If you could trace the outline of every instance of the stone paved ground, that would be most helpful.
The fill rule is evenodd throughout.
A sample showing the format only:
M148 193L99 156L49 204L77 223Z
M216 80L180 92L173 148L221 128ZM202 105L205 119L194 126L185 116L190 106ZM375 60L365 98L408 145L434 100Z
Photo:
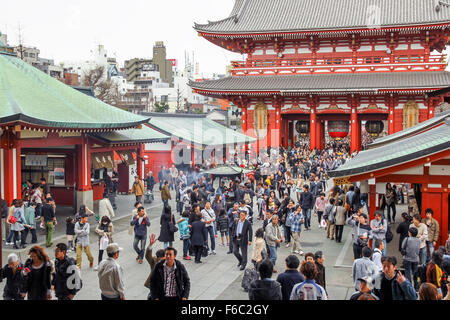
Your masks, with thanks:
M216 238L216 247L217 255L204 258L202 264L198 265L191 261L181 260L187 268L191 281L191 290L190 299L199 300L248 300L248 294L244 292L240 285L243 273L236 267L237 261L233 255L226 254L229 248L220 245L220 238ZM325 256L327 290L330 299L337 300L348 299L353 292L353 288L351 276L351 267L353 260L351 241L351 228L345 226L343 238L343 243L339 244L325 238L325 231L318 228L317 218L313 216L312 229L301 233L301 244L304 252L322 250ZM124 249L117 262L124 267L126 292L127 299L138 300L146 299L149 290L142 285L149 274L150 269L146 261L141 265L135 260L136 256L132 246L133 236L129 235L127 230L129 222L130 208L133 204L133 196L120 196L117 202L119 209L114 220L115 232L114 241L120 244ZM76 299L89 300L96 300L100 299L97 273L89 268L89 262L84 254L81 272L84 284L83 288L76 297ZM155 194L156 201L150 205L146 205L149 209L151 221L149 232L159 235L159 219L162 208L158 190ZM284 259L290 252L291 248L287 248L283 245L278 251L278 257L276 268L281 273L284 269ZM91 232L91 250L96 262L98 253L97 235ZM391 227L396 237L388 247L388 252L394 253L398 256L397 248L398 240L395 230L396 224ZM61 229L55 238L54 245L59 241L65 241L63 232ZM174 245L182 256L182 242L177 237ZM22 260L26 259L26 249L18 252ZM48 250L50 257L54 259L54 246ZM261 226L263 222L255 221L254 230ZM11 250L7 249L3 254L3 262ZM162 243L157 242L154 246L156 250L162 247ZM4 284L0 282L0 291ZM75 257L74 252L69 255ZM251 249L249 249L249 257L251 254ZM176 207L172 202L172 208ZM400 213L402 208L398 208Z

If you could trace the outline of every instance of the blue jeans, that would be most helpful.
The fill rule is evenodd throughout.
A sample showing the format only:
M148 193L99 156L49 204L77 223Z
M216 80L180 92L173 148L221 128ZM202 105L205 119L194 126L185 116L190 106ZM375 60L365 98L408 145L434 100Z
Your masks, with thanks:
M143 260L145 251L146 240L146 236L139 236L135 235L134 240L133 247L138 255L140 260ZM139 246L140 243L140 248Z
M277 258L277 249L276 245L274 246L268 246L270 254L270 258L269 258L272 263L275 269L275 266Z
M164 249L165 249L170 246L171 247L173 247L173 242L171 241L169 242L164 242Z
M184 257L188 256L190 245L191 247L191 242L189 238L188 239L184 239L183 242L183 257Z
M210 237L211 245L211 250L215 251L215 238L214 227L212 226L210 226L206 228L208 233L209 233ZM209 249L208 242L206 239L206 245L209 251Z
M434 249L433 242L427 241L426 241L428 249L429 249L429 256L427 252L428 257L427 255L427 261L430 261L431 259L432 253L433 255Z
M406 278L413 284L413 279L414 281L414 288L417 290L419 287L417 282L417 278L415 276L416 273L418 268L418 263L416 262L412 262L405 260L404 259L405 274Z
M426 246L422 248L421 248L419 252L420 264L421 265L422 265L426 264L427 256L427 248Z
M311 225L311 209L302 209L303 212L302 212L305 218L305 228L308 228L309 229Z

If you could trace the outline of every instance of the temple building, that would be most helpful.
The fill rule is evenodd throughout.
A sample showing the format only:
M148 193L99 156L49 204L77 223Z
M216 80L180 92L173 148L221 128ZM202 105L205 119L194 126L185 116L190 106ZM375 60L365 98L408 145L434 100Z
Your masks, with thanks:
M128 192L129 165L136 166L135 172L142 177L144 169L142 152L144 143L167 141L169 138L146 126L150 118L133 114L109 105L91 96L64 84L16 57L10 48L0 43L0 195L10 206L13 200L22 198L22 184L28 180L36 184L44 177L56 202L60 205L78 208L82 203L93 209L93 202L102 198L104 189L103 180L104 168L114 168L119 158L119 176L123 172L126 178L120 179L126 184L124 188Z
M361 0L285 0L281 1L263 0L236 0L233 10L227 18L205 24L195 24L194 28L200 36L220 47L244 55L245 60L232 62L231 76L218 80L189 83L195 92L203 95L229 100L242 109L242 128L245 133L258 139L254 146L258 151L261 147L292 146L299 136L309 137L311 149L324 147L326 134L337 139L351 135L351 152L362 150L361 136L364 129L375 136L385 129L390 135L434 117L435 106L444 101L441 95L431 97L426 94L446 88L450 82L450 73L445 71L447 64L446 57L443 53L449 41L450 29L450 8L443 3L432 0L381 0L377 1Z

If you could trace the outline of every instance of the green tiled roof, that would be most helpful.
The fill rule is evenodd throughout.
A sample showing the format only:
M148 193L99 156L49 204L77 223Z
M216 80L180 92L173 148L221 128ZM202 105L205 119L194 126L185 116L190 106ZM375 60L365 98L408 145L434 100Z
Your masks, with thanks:
M444 122L446 118L450 116L450 111L446 111L441 114L436 115L432 118L411 127L390 135L380 138L376 139L373 143L367 146L368 149L376 148L381 145L408 137L419 133L439 124L440 123Z
M372 149L361 152L336 170L329 172L329 177L343 177L366 173L390 167L424 157L450 148L450 116L444 124L440 126L411 137L397 141Z
M0 123L9 123L17 121L41 126L57 128L92 129L113 129L130 128L148 122L148 118L125 111L107 104L95 98L87 96L19 59L8 55L0 54Z
M143 113L143 115L151 117L149 122L150 126L168 135L183 139L183 140L197 145L211 146L251 143L256 142L255 138L239 133L209 119L203 115L173 114L151 113Z
M243 173L246 174L251 172L254 170L251 170L236 166L221 166L223 167L219 167L204 171L201 173L210 174L214 176L230 176L239 175Z
M155 130L151 128L144 124L141 129L129 129L118 131L106 132L91 134L90 135L111 144L126 143L134 142L145 143L161 142L165 142L170 139L170 137Z

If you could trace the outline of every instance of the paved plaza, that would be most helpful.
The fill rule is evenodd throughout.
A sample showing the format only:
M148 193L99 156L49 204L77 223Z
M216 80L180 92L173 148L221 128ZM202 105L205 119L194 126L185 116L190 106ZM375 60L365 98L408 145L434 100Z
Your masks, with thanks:
M241 287L243 272L237 268L237 259L231 254L227 254L228 246L221 246L220 236L216 241L216 249L217 255L202 258L203 264L196 264L192 261L181 260L186 267L191 281L190 300L248 300L248 294ZM351 227L344 228L343 242L339 244L326 238L324 229L318 229L317 217L312 215L312 228L308 231L303 230L301 234L301 244L304 252L314 252L320 250L324 252L325 258L327 291L331 300L347 300L353 292L351 269L353 258L351 235ZM136 254L133 248L133 236L128 234L128 227L130 219L131 209L134 203L134 195L117 197L118 210L113 220L115 231L113 238L124 250L117 261L124 268L124 278L126 298L132 300L146 300L149 290L143 285L150 272L150 267L146 261L141 265L136 260ZM97 272L89 268L87 257L83 254L81 273L83 281L83 287L74 299L87 300L100 300ZM162 204L159 191L155 191L155 202L145 205L150 217L151 225L148 231L149 235L153 233L159 236L160 228L159 222L162 209ZM65 243L65 221L64 210L59 210L58 221L52 248L46 251L54 259L54 245L61 241ZM291 253L291 247L287 249L283 243L278 252L276 267L279 273L285 270L284 259ZM94 232L95 218L90 216L89 221L91 225L91 251L97 265L98 247L98 237ZM398 238L396 237L388 246L388 252L398 256L397 248ZM182 260L182 241L178 239L176 232L174 246L178 251L178 258ZM27 249L16 251L24 262L27 257ZM3 262L5 263L7 255L12 252L11 248L6 247L3 252ZM253 227L253 232L262 226L262 221L255 220ZM154 245L154 253L159 249L163 248L163 244L157 241ZM39 235L39 244L44 244L44 235ZM175 201L171 200L170 205L175 209ZM0 290L3 290L4 283L0 283ZM402 212L402 207L398 206L398 212ZM75 252L68 255L75 258ZM395 226L391 226L395 236ZM278 274L273 274L274 280ZM251 247L248 254L251 256ZM250 260L247 266L251 265Z

